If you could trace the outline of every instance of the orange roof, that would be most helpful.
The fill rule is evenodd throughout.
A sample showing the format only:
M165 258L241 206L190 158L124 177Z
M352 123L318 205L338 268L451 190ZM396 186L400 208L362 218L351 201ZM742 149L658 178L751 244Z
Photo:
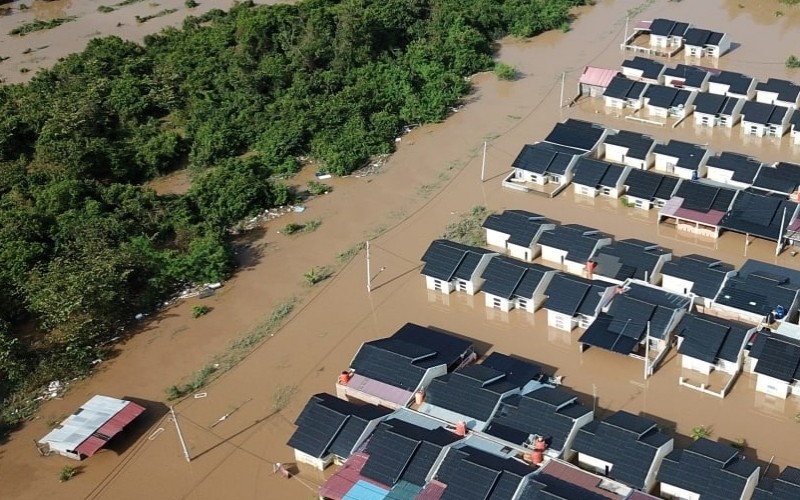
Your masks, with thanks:
M609 69L587 66L580 78L579 83L584 84L606 88L618 71Z

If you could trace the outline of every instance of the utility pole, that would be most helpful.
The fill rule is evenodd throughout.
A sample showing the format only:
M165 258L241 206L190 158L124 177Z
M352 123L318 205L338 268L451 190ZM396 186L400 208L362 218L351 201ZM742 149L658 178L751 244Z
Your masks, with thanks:
M647 322L646 332L645 343L646 341L645 348L644 373L644 380L647 380L649 373L649 362L650 340L650 321Z
M369 240L367 240L366 243L366 256L367 278L367 289L368 293L371 293L371 285L370 262L370 251Z
M561 85L560 100L559 107L563 109L564 103L564 92L565 76L565 72L562 72L561 79Z
M484 141L483 150L483 155L481 171L481 182L483 182L485 178L486 155L487 151L487 145L488 141Z
M780 253L782 246L783 235L785 226L786 212L787 212L786 207L784 207L781 224L776 247L776 255L777 257Z
M174 422L186 461L188 462L192 461L186 444L180 427L176 413L174 411L174 407L170 405L170 410L173 422Z

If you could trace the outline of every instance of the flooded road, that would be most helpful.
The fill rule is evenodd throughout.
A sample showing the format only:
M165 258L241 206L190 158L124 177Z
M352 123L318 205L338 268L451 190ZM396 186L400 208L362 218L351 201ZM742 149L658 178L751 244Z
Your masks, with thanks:
M469 104L442 124L420 128L403 137L397 152L378 176L330 179L334 192L305 202L306 212L288 214L266 225L241 254L245 268L205 303L214 309L206 317L191 319L192 298L151 318L142 331L128 340L91 380L76 383L63 399L45 403L38 419L28 424L0 449L0 478L4 498L35 499L50 497L126 500L144 497L200 500L226 498L313 499L323 475L306 469L289 481L273 473L274 462L293 463L292 451L284 445L294 428L292 422L312 393L333 392L337 374L348 365L362 341L388 336L407 321L429 325L475 338L481 350L495 350L530 358L550 368L590 406L595 393L599 417L619 409L656 416L665 427L676 431L681 445L694 425L710 427L712 439L747 440L749 456L766 464L774 454L775 465L800 465L800 451L796 446L798 400L776 400L756 394L751 376L741 376L724 401L677 385L680 369L674 351L653 377L644 382L641 362L595 349L580 353L576 342L581 332L566 333L549 329L542 314L502 313L484 308L483 297L429 295L419 274L421 254L446 225L477 204L495 211L524 208L567 223L581 223L613 234L618 238L637 237L673 249L676 254L703 253L740 266L748 256L797 268L799 259L786 252L775 258L774 243L757 240L747 248L741 235L726 233L718 240L699 239L655 223L656 213L625 208L617 202L577 199L569 189L553 199L503 189L499 183L523 144L543 139L555 122L570 116L651 134L660 139L674 137L711 144L714 149L747 152L765 160L799 161L786 136L781 147L751 145L716 131L707 140L689 125L674 130L622 121L583 105L559 109L561 74L566 73L565 100L572 97L580 71L588 64L615 68L626 56L619 51L627 10L645 7L639 18L665 17L693 20L704 28L729 30L740 45L720 63L760 78L789 76L775 47L798 47L799 34L788 30L786 23L799 21L795 10L765 23L763 1L647 2L613 0L582 11L571 33L550 33L529 42L505 42L498 57L516 66L526 76L517 82L499 82L491 75L479 75ZM125 439L82 463L81 473L68 483L58 483L58 470L72 461L59 457L40 458L30 442L47 433L48 421L60 419L94 394L136 398L155 403L164 401L164 390L192 373L264 320L276 305L295 296L299 306L284 327L235 368L204 389L208 397L179 402L175 408L193 460L185 462L174 426L160 407ZM332 278L311 289L303 284L303 274L314 266L337 266L337 255L371 236L372 293L367 293L365 255L361 251ZM315 232L291 237L278 233L287 222L302 223L321 218L322 224ZM479 182L483 140L489 140L485 182ZM312 175L307 171L296 182L302 186ZM232 416L213 428L221 415Z

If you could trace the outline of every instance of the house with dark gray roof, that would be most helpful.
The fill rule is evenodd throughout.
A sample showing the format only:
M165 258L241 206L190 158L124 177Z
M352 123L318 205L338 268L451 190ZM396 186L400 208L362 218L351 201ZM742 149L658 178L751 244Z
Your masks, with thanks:
M500 310L506 312L517 308L532 313L539 309L544 301L546 288L553 276L558 272L554 269L537 263L530 263L504 256L499 256L492 259L482 274L484 281L482 291L485 297L485 304L487 308Z
M757 484L760 467L756 463L746 460L737 449L729 445L702 438L695 441L686 449L677 449L668 454L663 461L657 477L660 482L661 494L670 498L699 498L711 500L750 500Z
M676 329L676 333L678 341L678 351L681 356L681 364L684 369L692 370L707 375L713 371L717 371L732 375L738 374L743 365L745 347L757 329L751 325L690 310L682 319Z
M541 251L538 241L543 232L555 228L557 223L538 214L522 210L505 210L500 214L492 214L487 217L482 225L486 232L486 241L489 246L501 248L512 257L529 262L538 257Z
M497 411L505 398L515 395L524 394L540 387L543 374L539 365L522 359L495 352L485 359L482 363L470 365L443 376L433 379L424 394L424 402L417 408L419 412L456 425L460 423L470 430L482 431Z
M572 182L576 194L591 197L603 196L613 198L618 198L623 190L625 178L630 168L622 165L584 157L579 159L574 168L574 176Z
M605 138L603 159L628 166L636 169L647 170L652 166L654 159L652 152L656 145L656 141L650 136L625 130L620 130L615 133L610 134Z
M657 472L663 458L673 450L674 444L673 439L660 431L656 422L644 417L635 415L625 411L619 411L603 420L596 420L581 428L572 447L578 454L578 463L581 467L623 483L631 487L649 492L655 485Z
M356 404L322 392L311 397L295 422L297 428L290 438L287 444L294 449L295 458L298 462L310 465L321 471L335 460L342 461L348 458L376 427L380 421L390 413L389 409L372 405Z
M800 85L788 80L774 78L770 78L765 82L759 82L756 86L756 101L760 103L772 104L789 108L797 108L800 103Z
M720 183L728 184L738 189L745 189L753 185L757 174L763 164L758 160L749 156L737 153L729 152L723 152L718 155L710 156L707 161L707 169L706 176L709 180Z
M625 181L626 192L624 197L628 205L641 209L648 210L652 207L660 208L672 197L675 190L682 181L679 177L648 171L634 169L630 172Z
M658 497L639 491L612 479L592 473L562 460L550 460L540 469L538 473L531 477L518 500L657 500Z
M773 331L765 329L759 331L748 354L750 372L756 374L756 391L780 398L785 399L790 395L800 396L800 328L792 324L782 324Z
M698 92L703 92L706 90L708 81L711 75L711 73L701 67L682 64L678 64L673 68L668 68L664 71L663 76L665 86L688 90L692 90Z
M646 362L648 375L654 370L665 356L672 342L674 329L690 306L690 298L675 294L638 282L631 281L618 291L612 299L609 306L600 314L579 339L582 351L591 346L642 359Z
M800 291L800 271L751 259L749 259L739 270L737 276L729 278L715 300L713 308L727 317L752 324L769 324L786 321L796 324L798 313L798 291Z
M711 151L700 145L677 140L670 140L667 144L657 144L653 151L655 158L655 170L673 175L685 179L695 179L705 177L706 171L706 162L711 153Z
M547 297L544 307L547 311L548 326L565 331L572 331L575 327L587 328L597 316L604 305L608 302L615 292L616 288L612 283L602 280L593 280L566 273L558 273L551 281L545 293Z
M663 73L666 69L665 65L654 60L638 56L636 56L631 59L625 60L621 65L621 69L624 76L630 79L652 84L660 84Z
M739 73L724 70L710 76L708 84L708 93L723 95L748 100L755 95L756 79L746 75Z
M786 162L779 162L773 165L763 165L754 178L752 185L753 189L769 193L774 193L781 194L796 200L796 195L800 186L800 165Z
M672 198L660 209L657 221L672 224L680 231L684 231L710 238L718 238L721 230L720 223L730 208L736 195L737 191L699 181L681 182Z
M678 118L682 118L689 115L693 110L696 91L660 85L651 84L646 91L644 95L644 101L648 115L664 118L671 117Z
M607 129L602 125L595 123L570 118L561 123L557 123L549 134L545 137L544 141L548 143L564 147L572 148L587 152L594 152L602 142L607 133Z
M709 30L691 27L687 30L684 37L684 46L686 57L698 58L705 57L709 57L718 58L729 50L731 46L731 40L727 33L717 32Z
M728 279L736 274L734 266L714 258L696 254L691 254L680 257L674 257L663 265L661 272L662 276L661 287L670 292L691 297L696 305L703 307L710 307L713 301Z
M748 237L753 236L777 242L786 231L788 225L797 217L798 209L798 204L786 199L785 195L779 194L769 194L762 191L748 189L738 191L731 208L721 221L720 226L724 229L744 234Z
M788 131L790 119L795 109L775 104L770 104L753 101L748 101L743 104L742 110L741 129L743 134L759 137L771 137L780 138Z
M558 226L552 230L542 234L539 242L542 248L542 259L560 265L562 270L579 275L584 275L586 263L600 247L610 244L612 240L611 236L596 229L577 224L567 224Z
M714 127L718 126L727 128L731 128L741 120L741 113L745 100L741 98L722 95L705 92L698 93L694 101L694 112L695 126Z
M532 448L537 438L543 439L547 446L544 453L545 457L570 459L572 444L579 429L593 420L593 410L577 402L577 396L559 387L544 386L527 394L506 398L498 411L488 424L484 431L487 434L519 446Z
M800 498L800 469L790 466L786 466L777 478L765 477L760 480L756 487L752 500L792 500Z
M337 396L343 399L354 399L394 409L409 404L417 391L426 388L435 377L442 376L473 361L475 357L473 344L467 340L435 330L411 323L407 323L390 337L363 343L350 364L350 370L342 373L337 384Z
M614 109L623 109L629 107L633 109L640 109L644 103L644 95L649 84L640 80L626 77L627 76L618 73L611 81L603 93L603 97L605 106Z
M437 239L431 243L421 259L424 264L420 273L425 277L427 289L448 294L456 290L471 295L477 294L483 283L481 276L491 259L499 254L483 248L470 246L444 239Z
M684 39L686 33L692 26L692 24L684 22L661 18L653 19L649 26L650 46L659 49L663 49L669 52L674 51L683 47Z
M661 279L660 271L664 264L672 258L671 250L660 247L653 243L635 239L624 239L615 242L610 245L600 248L590 260L589 267L592 277L610 281L617 284L621 284L629 279L637 279L653 284L658 284Z

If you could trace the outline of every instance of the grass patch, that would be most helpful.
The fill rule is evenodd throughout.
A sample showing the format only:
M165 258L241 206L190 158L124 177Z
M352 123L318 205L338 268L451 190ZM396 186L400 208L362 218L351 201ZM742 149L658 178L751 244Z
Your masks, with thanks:
M305 283L309 286L315 285L331 277L335 273L329 268L325 267L321 267L315 266L305 273L304 276Z
M273 395L273 411L281 411L287 407L297 390L297 386L293 385L287 385L279 388Z
M114 7L101 5L97 9L98 12L103 13L108 13L112 12L116 10Z
M473 246L485 246L486 244L484 229L481 226L489 212L486 207L480 206L474 206L468 213L460 214L460 218L458 221L448 224L442 237L446 239Z
M332 187L326 184L316 181L311 180L307 184L307 189L310 195L315 196L323 195L328 193L332 191Z
M337 254L337 260L340 264L344 264L348 262L356 255L365 248L365 244L366 243L362 242L342 251Z
M65 23L74 21L78 17L74 16L67 16L69 17L57 18L48 21L36 20L22 24L22 25L13 29L8 33L11 35L15 35L24 36L31 33L55 28Z
M192 309L192 317L194 318L198 318L207 314L211 311L211 308L205 305L195 305Z
M501 80L510 81L516 80L517 76L517 71L515 67L509 64L502 62L497 62L494 68L494 72L497 78Z
M76 466L66 465L62 467L59 473L59 478L60 482L64 482L68 481L74 477L78 473L78 469Z
M297 223L289 223L284 226L282 230L283 234L292 235L300 233L310 233L316 230L320 227L322 223L321 219L315 219L303 224Z
M785 63L786 67L791 69L800 68L800 58L794 55L790 55L787 59Z
M135 16L136 22L141 24L155 18L163 17L172 13L177 12L178 9L170 8L172 9L164 9L154 14L145 16Z

